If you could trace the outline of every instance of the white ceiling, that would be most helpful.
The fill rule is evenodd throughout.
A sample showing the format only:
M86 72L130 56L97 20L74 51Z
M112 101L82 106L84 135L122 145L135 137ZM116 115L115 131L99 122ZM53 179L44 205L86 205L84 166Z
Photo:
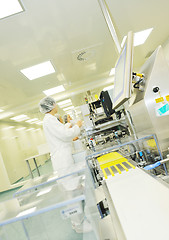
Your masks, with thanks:
M0 20L0 91L0 109L6 110L0 114L0 119L4 118L8 113L13 112L13 115L24 113L34 116L38 111L38 103L45 95L41 91L64 84L66 91L55 96L57 100L63 100L71 97L74 105L84 104L84 97L87 90L94 89L99 91L103 85L108 85L114 80L109 77L109 72L116 62L118 55L101 10L97 0L36 0L32 1L28 0L22 0L25 11L21 13ZM135 32L153 27L154 29L152 33L144 45L139 46L135 48L134 57L134 67L136 69L144 63L146 55L153 51L158 45L163 43L169 38L169 27L168 29L169 16L168 12L169 6L169 0L144 1L132 0L124 1L126 0L117 1L107 0L107 1L117 33L120 43L124 35L131 30ZM29 81L19 70L46 61L50 59L57 72L32 81Z

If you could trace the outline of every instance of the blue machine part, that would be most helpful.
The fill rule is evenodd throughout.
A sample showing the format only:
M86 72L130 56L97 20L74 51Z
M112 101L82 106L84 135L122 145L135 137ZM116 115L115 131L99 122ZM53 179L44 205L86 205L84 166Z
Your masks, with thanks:
M161 162L159 161L155 163L147 166L143 168L146 170L150 170L155 168L161 165Z

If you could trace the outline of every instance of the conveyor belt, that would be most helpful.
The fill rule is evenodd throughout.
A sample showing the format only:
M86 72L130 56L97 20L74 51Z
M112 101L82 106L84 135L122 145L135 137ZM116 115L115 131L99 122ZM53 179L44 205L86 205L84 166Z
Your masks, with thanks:
M120 153L116 152L113 152L109 153L97 158L98 161L101 169L106 180L107 178L106 168L111 175L111 176L115 176L115 174L113 170L112 169L113 166L117 173L121 174L122 172L121 167L124 171L128 172L130 168L135 169L135 166L129 162L127 158L123 157ZM120 165L120 169L119 167Z

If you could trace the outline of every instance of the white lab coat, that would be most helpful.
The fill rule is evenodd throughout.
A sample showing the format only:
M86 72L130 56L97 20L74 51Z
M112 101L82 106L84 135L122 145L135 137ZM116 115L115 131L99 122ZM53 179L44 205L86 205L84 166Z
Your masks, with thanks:
M53 169L54 171L58 171L64 168L67 168L73 164L72 151L72 139L77 136L78 136L80 132L80 128L76 125L74 127L70 128L67 127L58 121L56 117L50 114L46 114L43 121L43 125L44 131L50 150L51 158Z

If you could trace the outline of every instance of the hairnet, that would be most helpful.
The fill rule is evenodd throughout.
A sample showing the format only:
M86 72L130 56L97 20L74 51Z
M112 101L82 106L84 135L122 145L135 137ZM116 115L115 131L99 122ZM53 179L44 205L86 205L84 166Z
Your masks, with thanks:
M50 112L55 106L56 102L55 99L54 99L51 97L48 96L42 99L41 100L39 104L40 112L45 114L46 113Z

